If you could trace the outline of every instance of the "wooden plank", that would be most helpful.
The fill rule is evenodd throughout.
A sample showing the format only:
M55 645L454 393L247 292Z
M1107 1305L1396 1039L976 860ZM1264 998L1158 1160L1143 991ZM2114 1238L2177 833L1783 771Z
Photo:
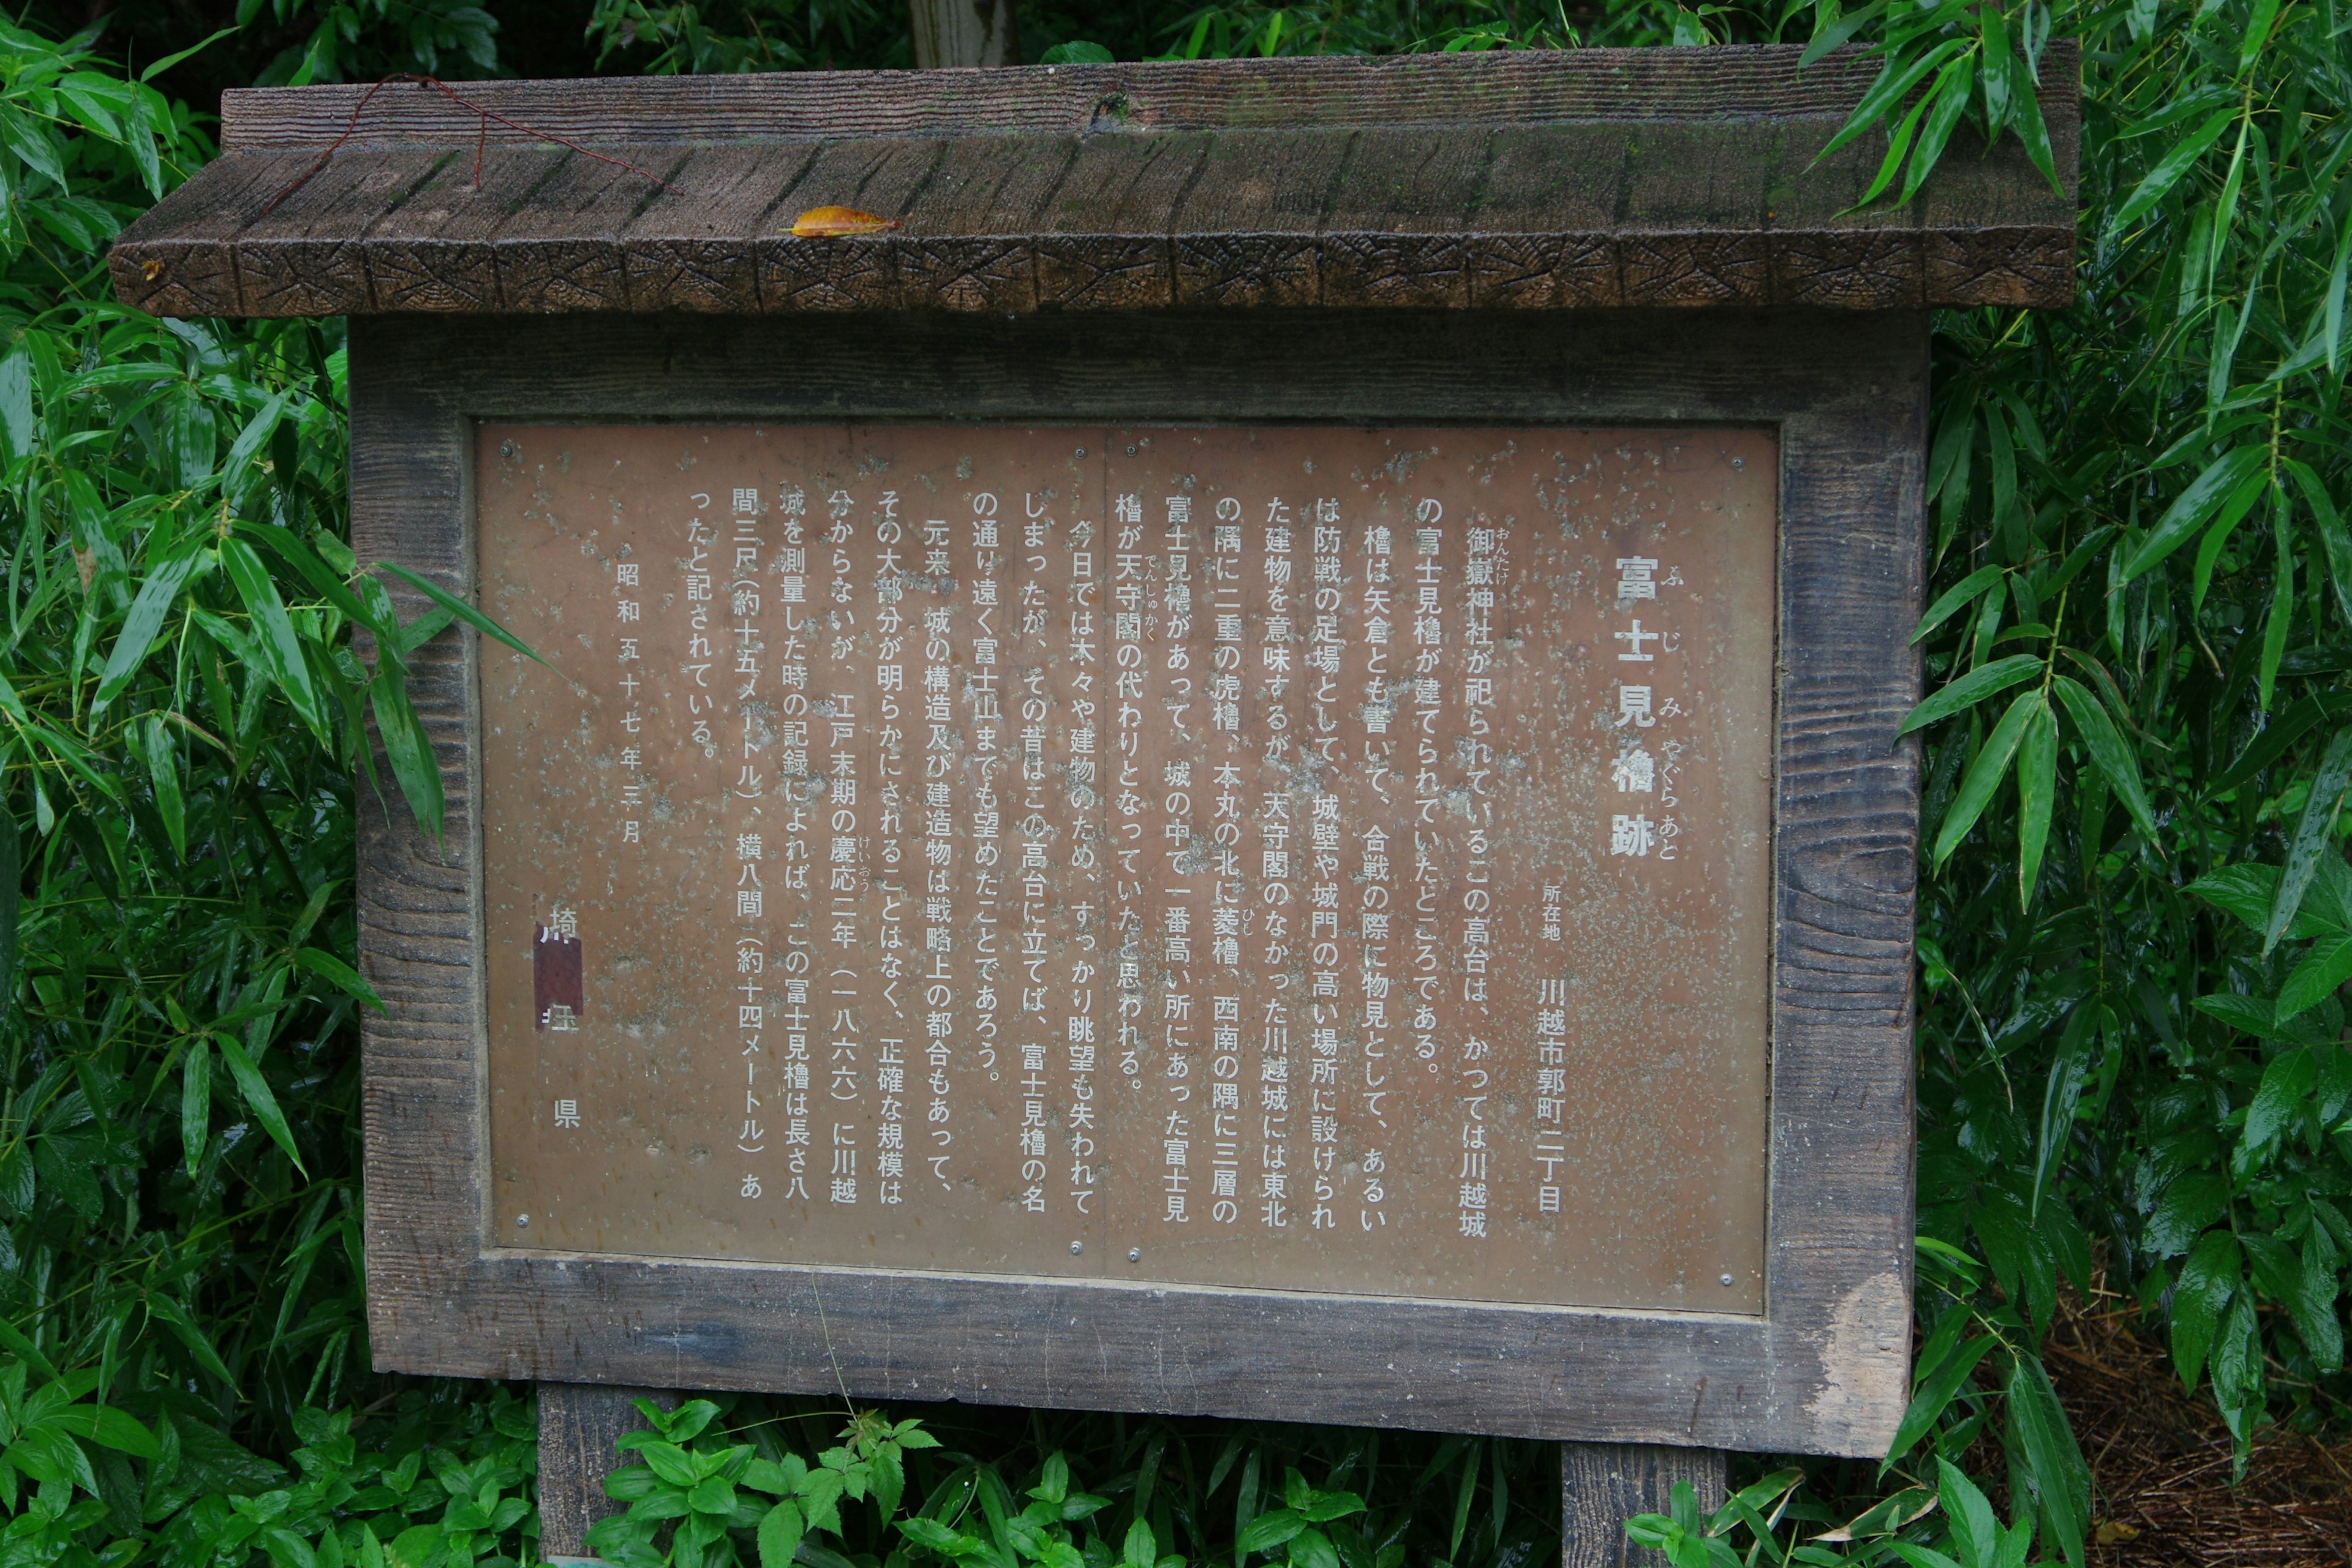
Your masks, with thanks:
M1037 307L1036 276L1029 237L1038 226L1038 215L1078 153L1076 138L974 138L946 141L898 240L899 308L976 311L1032 311Z
M1319 263L1324 304L1331 306L1412 306L1465 308L1470 303L1471 248L1464 228L1478 203L1489 164L1491 132L1480 126L1435 132L1384 128L1363 130L1327 202Z
M761 306L766 310L845 310L894 309L898 304L898 247L889 235L806 240L786 233L759 237L752 245ZM946 153L944 142L848 142L826 147L786 195L781 211L794 213L823 205L849 205L889 219L903 219Z
M445 156L433 174L373 223L364 249L375 309L387 310L494 311L505 308L490 239L509 217L580 155L555 147L517 149L511 156L483 162L478 187L473 158Z
M556 1561L590 1556L586 1534L598 1522L624 1510L627 1505L608 1496L604 1486L608 1475L634 1461L614 1446L619 1438L647 1425L634 1402L644 1397L668 1410L677 1407L677 1395L649 1388L541 1382L536 1387L539 1413L539 1457L537 1489L541 1527L539 1551L543 1559Z
M371 271L367 236L386 213L395 211L445 173L453 157L414 149L335 160L311 173L297 170L298 190L291 180L262 198L234 242L247 309L275 314L324 314L383 308Z
M1349 129L1463 122L1516 126L1594 120L1752 121L1802 117L1842 119L1878 73L1876 58L1845 49L1801 72L1795 46L1727 46L1696 54L1662 49L1594 49L1362 58L1338 57L1016 68L984 72L838 72L457 84L465 98L531 128L489 124L493 144L523 145L541 132L583 142L641 140L645 124L691 127L695 142L1085 132L1114 128L1171 131L1310 126ZM236 89L223 97L223 146L236 151L325 144L350 131L352 145L471 146L482 131L478 114L429 89L383 89L354 121L363 86ZM2070 46L2057 45L2049 58L2071 59Z
M1039 213L1035 249L1040 308L1086 310L1158 308L1175 302L1174 281L1168 218L1208 156L1211 137L1200 132L1177 132L1150 135L1114 133L1080 138L1076 157Z
M1184 305L1280 306L1320 303L1319 235L1324 215L1358 132L1318 130L1220 136L1212 142L1201 172L1171 215L1176 300Z
M1703 1517L1720 1509L1727 1496L1727 1455L1717 1449L1668 1447L1641 1445L1570 1443L1561 1446L1562 1568L1665 1568L1664 1554L1633 1546L1623 1530L1626 1521L1639 1513L1671 1513L1674 1489L1678 1482L1689 1482Z
M453 631L418 652L412 688L444 767L450 822L446 846L426 842L397 805L362 798L362 963L391 1008L364 1023L372 1335L381 1366L424 1373L723 1388L850 1391L852 1395L1283 1417L1597 1441L1864 1455L1883 1452L1908 1394L1912 935L1917 749L1894 738L1919 681L1903 642L1918 608L1927 334L1923 313L1298 311L662 319L360 320L353 322L353 540L365 557L400 560L462 593L471 581L468 433L474 417L1429 421L1773 423L1780 430L1784 504L1770 1274L1766 1317L1605 1312L981 1277L547 1256L488 1248L469 719L475 644Z
M699 149L668 175L677 190L659 193L620 229L619 239L629 296L669 310L750 313L761 308L754 241L779 235L793 222L786 198L822 151L817 144L783 148L731 146Z
M2034 174L2012 136L1990 152L1956 143L1916 205L1854 210L1885 142L1874 132L1816 163L1862 79L1856 60L1837 57L1800 73L1792 50L1729 48L1670 58L1674 51L1058 68L960 78L917 73L655 81L469 84L468 94L674 181L640 201L625 171L405 88L370 100L357 136L259 225L257 168L239 154L205 171L132 225L116 246L121 297L153 309L300 315L376 310L453 311L1143 309L1177 304L1560 308L1786 303L1872 310L1941 303L2059 306L2072 299L2073 200ZM260 92L238 121L292 171L326 101L357 105L352 89ZM907 225L894 235L813 243L781 234L785 211L823 205L858 205ZM2074 56L2052 50L2043 91L2063 184L2073 182L2079 132ZM486 250L478 219L501 216ZM1036 90L1006 98L1005 76Z

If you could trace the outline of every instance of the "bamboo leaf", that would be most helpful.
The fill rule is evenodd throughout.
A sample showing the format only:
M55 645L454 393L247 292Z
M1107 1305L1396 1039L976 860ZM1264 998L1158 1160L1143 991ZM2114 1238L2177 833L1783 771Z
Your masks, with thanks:
M197 1174L208 1142L212 1082L210 1048L207 1040L199 1037L192 1043L182 1062L182 1093L180 1117L184 1167L192 1179Z
M215 1035L217 1045L244 1100L266 1131L299 1171L308 1175L289 1127L274 1093L260 1070L243 1046L226 1035Z
M2250 444L2233 449L2208 466L2174 501L2122 568L2121 577L2126 583L2143 574L2174 552L2209 521L2224 502L2267 458L2267 447Z
M437 842L443 836L446 799L438 763L429 738L406 693L404 680L397 668L386 664L370 682L370 703L393 774L421 828Z
M497 621L468 603L452 595L436 584L395 563L378 563L378 569L394 574L424 593L437 605L468 625L545 667L547 660Z
M192 549L151 571L132 602L100 678L99 688L92 700L92 712L102 710L122 690L142 663L181 592L210 567L209 552Z
M2039 674L2046 668L2044 659L2032 655L2015 655L1979 668L1945 686L1913 710L1897 731L1898 737L1926 727Z
M219 554L250 616L256 631L250 644L257 660L312 732L323 742L327 736L325 718L301 643L277 587L253 549L241 539L231 538L220 542Z
M1998 565L1986 565L1971 573L1937 599L1923 616L1909 642L1915 645L1924 639L1952 615L1972 602L2004 576L2006 569Z
M1966 773L1940 829L1932 858L1939 868L1966 837L1990 801L2018 752L2026 729L2037 713L2047 714L2046 700L2039 689L2021 694L1998 722Z
M184 860L187 853L184 798L181 780L180 760L167 723L161 714L149 713L140 724L141 751L148 771L156 807L176 856Z
M2030 910L2047 842L2056 784L2057 727L2055 717L2045 698L2040 701L2027 721L2019 746L2018 773L2020 795L2020 908Z
M2352 728L2336 731L2322 757L2275 892L2264 936L2263 955L2267 958L2294 920L2324 853L2334 853L2330 832L2347 784L2352 784Z
M1928 97L1932 106L1911 157L1897 207L1908 205L1937 163L1952 132L1973 99L1976 84L1975 56L1961 54L1944 68Z
M1834 134L1815 159L1817 164L1880 122L1928 74L1941 68L1951 56L1968 46L1962 39L1949 39L1940 43L1907 63L1892 55L1877 79L1838 132Z
M2212 114L2204 124L2165 153L2108 220L2110 229L2127 226L2154 207L2190 168L2202 159L2239 113L2234 103Z
M2137 757L2095 695L2071 677L2058 676L2053 680L2053 689L2074 723L2076 734L2118 801L2123 804L2137 829L2151 845L2158 839Z

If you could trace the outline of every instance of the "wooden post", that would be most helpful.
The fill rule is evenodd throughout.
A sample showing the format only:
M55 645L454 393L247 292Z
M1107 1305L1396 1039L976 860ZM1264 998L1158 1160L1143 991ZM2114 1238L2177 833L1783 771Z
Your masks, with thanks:
M1013 0L908 0L914 58L919 69L954 67L993 67L1021 64Z
M620 1437L646 1425L633 1401L648 1396L667 1408L677 1405L677 1395L652 1389L627 1386L571 1384L542 1382L536 1385L539 1405L539 1497L541 1529L541 1556L554 1564L590 1561L585 1537L594 1523L622 1510L624 1505L605 1494L604 1479L625 1462L614 1446Z
M1663 1568L1665 1560L1660 1553L1633 1547L1624 1532L1624 1522L1639 1513L1668 1513L1675 1482L1691 1481L1703 1516L1722 1508L1727 1493L1727 1454L1718 1449L1569 1442L1561 1445L1562 1512L1562 1568Z

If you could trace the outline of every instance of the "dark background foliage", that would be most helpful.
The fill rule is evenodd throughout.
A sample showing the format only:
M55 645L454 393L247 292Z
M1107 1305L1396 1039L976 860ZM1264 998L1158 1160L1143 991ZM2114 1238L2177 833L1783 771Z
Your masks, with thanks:
M1937 319L1933 510L1922 909L1920 1332L1916 1399L1887 1467L1742 1461L1731 1510L1643 1526L1684 1567L1788 1557L1974 1567L2082 1557L2097 1500L2039 1352L2062 1294L2105 1270L2247 1449L2263 1428L2345 1432L2344 1271L2352 1249L2352 1079L2338 989L2352 973L2352 882L2340 810L2352 773L2352 555L2343 337L2352 235L2352 24L2335 0L1796 0L1685 7L1668 0L1318 0L1286 7L1034 0L1022 10L1024 54L1084 41L1120 57L1791 40L1881 50L1890 201L1986 132L2037 139L2029 78L2052 37L2080 41L2085 75L2082 300L2067 313L1947 312ZM378 1377L367 1369L358 1184L352 857L354 791L401 790L428 820L439 811L401 660L463 608L446 605L407 627L342 538L342 350L338 322L163 323L114 306L100 263L118 226L203 160L220 89L257 81L906 65L906 23L887 0L126 0L94 13L37 4L0 44L0 1568L37 1560L428 1568L532 1553L528 1392ZM1553 1457L1539 1444L965 1409L923 1412L937 1449L821 1401L743 1401L671 1430L635 1500L677 1521L611 1543L617 1559L748 1560L789 1503L811 1568L909 1559L1157 1568L1160 1557L1517 1568L1556 1552ZM863 1491L815 1501L803 1458ZM662 1468L722 1482L696 1501Z

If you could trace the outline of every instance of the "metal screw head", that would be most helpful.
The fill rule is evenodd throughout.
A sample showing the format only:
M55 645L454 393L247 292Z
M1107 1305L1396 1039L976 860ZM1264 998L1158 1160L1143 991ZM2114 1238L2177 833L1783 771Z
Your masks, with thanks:
M519 1227L528 1227L530 1223L530 1215L526 1213L518 1215L516 1222Z
M1736 1279L1734 1275L1730 1273L1726 1273L1720 1276L1720 1284L1726 1287L1730 1287L1736 1285Z
M1141 1254L1139 1247L1131 1248L1128 1256L1129 1263L1139 1262Z
M1083 1242L1074 1240L1070 1246L1070 1251L1075 1256L1083 1253Z

